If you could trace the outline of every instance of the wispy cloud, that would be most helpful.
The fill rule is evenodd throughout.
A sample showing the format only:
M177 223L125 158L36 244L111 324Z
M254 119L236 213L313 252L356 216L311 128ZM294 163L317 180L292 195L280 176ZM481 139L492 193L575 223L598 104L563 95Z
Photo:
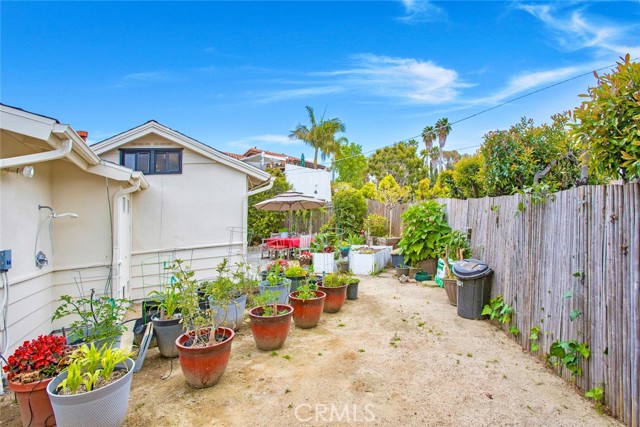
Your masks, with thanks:
M421 23L425 23L437 21L445 19L446 15L445 11L428 0L401 0L405 10L405 15L397 19L409 24Z
M246 149L255 146L259 146L262 144L279 145L286 146L301 145L302 142L290 139L287 135L269 134L262 134L264 135L251 136L236 140L226 142L224 145L231 148L238 149Z
M640 55L640 44L637 44L637 36L640 26L636 24L627 26L609 23L595 16L587 17L583 10L575 10L565 11L562 4L517 4L516 8L525 11L540 20L553 34L560 47L565 50L570 51L585 49L593 49L600 53L614 53L618 55L629 53L634 57Z
M178 75L177 74L165 71L148 71L142 72L128 74L120 78L114 87L127 87L144 84L162 83L179 80Z
M264 103L318 95L347 93L355 95L391 98L401 102L425 104L439 104L453 101L459 94L460 89L471 85L462 81L455 70L439 66L432 62L411 58L402 58L364 54L351 56L348 67L329 71L308 73L303 76L307 83L299 79L290 83L298 86L305 85L305 87L285 88L263 94L259 102Z

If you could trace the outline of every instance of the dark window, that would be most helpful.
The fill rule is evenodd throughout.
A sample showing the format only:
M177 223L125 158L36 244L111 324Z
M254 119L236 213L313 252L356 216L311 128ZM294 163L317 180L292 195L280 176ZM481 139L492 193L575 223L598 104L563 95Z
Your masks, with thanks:
M132 169L148 174L181 174L182 170L182 149L122 149L120 152L120 164Z

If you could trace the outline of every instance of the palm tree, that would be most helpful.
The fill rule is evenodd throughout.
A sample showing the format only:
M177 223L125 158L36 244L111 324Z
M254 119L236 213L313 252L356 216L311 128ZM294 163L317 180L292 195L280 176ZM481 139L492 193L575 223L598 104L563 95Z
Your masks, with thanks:
M440 170L443 170L443 159L442 155L446 141L447 136L451 133L451 126L446 117L438 120L435 125L435 132L437 136L439 145L440 156L439 160L440 166Z
M305 106L311 123L311 127L309 128L305 125L299 124L289 135L289 139L295 139L300 140L314 148L315 151L314 156L314 168L318 169L317 168L317 159L318 155L319 147L317 139L317 126L316 122L313 108L309 106Z
M433 127L434 126L426 126L423 130L421 135L425 144L426 152L430 152L433 145L433 142L436 138L436 133ZM428 166L430 167L430 162ZM428 160L428 155L427 158Z
M320 150L323 161L329 155L339 152L340 143L336 141L336 134L345 131L345 127L342 121L337 118L327 120L321 119L319 123L316 121L314 111L312 107L306 106L306 108L311 124L310 128L305 125L300 124L289 134L289 138L300 140L314 148L314 168L317 169L318 153Z
M435 180L437 176L438 168L437 169L438 161L439 157L440 159L440 151L438 147L432 147L432 148L429 153L429 157L431 162L431 165L435 165L435 171L434 168L430 168L430 177L432 182L435 182Z

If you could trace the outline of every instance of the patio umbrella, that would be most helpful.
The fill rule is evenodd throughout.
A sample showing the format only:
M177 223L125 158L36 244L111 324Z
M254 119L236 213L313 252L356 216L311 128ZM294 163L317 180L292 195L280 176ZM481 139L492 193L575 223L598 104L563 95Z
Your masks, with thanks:
M289 191L288 192L282 193L270 199L268 199L254 205L255 208L260 210L281 211L292 211L316 209L322 207L327 203L323 200L317 199L313 197L305 195L299 192ZM289 226L291 226L292 221L291 214L289 216Z
M325 201L293 191L287 191L289 192L282 193L270 199L268 199L254 205L255 209L275 211L289 211L315 209L322 207L327 203Z

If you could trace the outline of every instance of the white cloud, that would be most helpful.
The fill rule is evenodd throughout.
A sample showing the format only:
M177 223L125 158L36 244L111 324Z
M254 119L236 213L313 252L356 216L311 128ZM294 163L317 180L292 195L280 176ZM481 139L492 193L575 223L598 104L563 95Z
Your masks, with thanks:
M444 19L447 16L443 9L435 5L431 1L425 0L400 0L405 9L405 15L397 19L407 23L423 23L432 22Z
M569 51L574 51L584 49L593 49L599 52L614 53L621 56L629 53L634 57L640 55L640 45L633 45L628 43L637 42L638 25L630 26L609 23L595 17L587 18L580 9L563 13L561 4L546 4L542 5L536 4L517 4L517 8L526 12L540 20L554 35L560 47Z
M129 74L124 76L122 80L126 82L150 82L165 81L173 79L174 77L172 74L164 71L155 71L151 72L142 72Z
M345 88L333 85L323 85L319 86L312 86L304 88L279 90L270 92L260 99L259 103L268 103L303 97L328 95L341 93L345 91Z

